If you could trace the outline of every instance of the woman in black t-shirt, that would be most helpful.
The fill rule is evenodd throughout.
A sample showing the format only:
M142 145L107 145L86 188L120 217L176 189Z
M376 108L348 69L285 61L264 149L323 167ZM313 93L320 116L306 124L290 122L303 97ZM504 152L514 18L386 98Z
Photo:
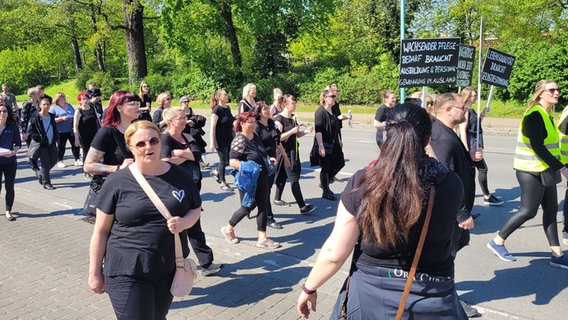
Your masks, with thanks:
M167 124L167 130L162 136L161 156L162 160L178 165L185 170L191 176L199 191L201 190L201 174L199 162L201 158L201 153L200 148L194 139L188 134L183 132L187 122L186 113L183 107L172 107L164 111L163 117ZM205 236L202 230L200 218L192 227L188 229L187 234L190 243L201 267L204 275L211 275L221 270L222 265L217 264L213 264L214 257L212 249L207 245Z
M152 98L150 95L150 88L147 82L142 81L140 84L138 96L139 96L141 100L141 104L140 111L138 119L143 120L152 121L151 112L151 106Z
M170 289L176 268L174 238L195 224L200 215L201 201L196 187L183 169L160 160L160 132L155 125L147 121L138 121L129 126L124 135L126 144L136 160L133 164L141 173L172 215L170 219L166 220L144 191L130 170L122 170L111 176L101 189L97 203L97 217L90 245L89 286L92 291L99 294L107 292L113 306L117 319L149 319L149 315L153 315L152 319L165 319L173 299ZM184 256L188 253L187 242L181 240Z
M338 319L343 302L347 294L346 308L350 320L381 320L394 319L414 256L426 214L431 187L435 184L435 196L431 219L415 277L405 307L404 319L466 320L467 317L459 302L454 283L454 259L451 239L456 221L456 215L463 202L463 187L459 178L435 159L427 157L424 150L430 138L432 127L431 120L425 109L405 104L393 107L392 117L387 130L387 139L383 145L380 157L365 170L358 171L350 180L341 198L333 231L323 246L313 268L303 286L298 300L297 309L300 315L307 318L317 299L316 290L334 275L353 251L348 292L343 286L330 319Z
M256 134L260 137L266 149L267 154L271 157L277 158L277 150L279 154L284 154L285 151L280 142L280 132L277 127L270 114L270 108L265 101L259 101L258 104L260 112L257 122ZM267 223L271 228L282 229L282 225L275 221L270 201L267 202ZM269 199L275 177L275 173L268 176L268 191Z
M238 110L237 114L245 112L252 112L259 113L259 107L256 101L255 101L257 90L256 86L252 83L248 83L243 89L242 99L238 105Z
M111 97L102 128L98 130L87 154L83 168L85 173L93 176L91 184L91 188L94 192L98 192L107 176L131 164L134 160L124 141L124 133L126 129L138 116L140 105L140 98L132 92L126 91L117 91Z
M82 147L83 158L82 161L84 163L89 150L95 135L100 128L100 123L95 108L91 107L89 103L89 98L86 92L81 92L77 97L80 104L74 115L73 124L73 129L74 143L76 147Z
M221 231L227 242L234 244L239 243L239 239L234 235L234 228L245 216L249 215L255 205L258 206L258 213L256 218L258 235L257 247L271 249L279 248L280 244L267 237L266 233L267 221L267 204L269 200L268 185L268 176L267 161L276 162L275 158L269 157L261 140L255 133L257 124L256 119L257 115L253 112L244 112L237 117L235 128L236 135L231 144L230 156L230 166L239 171L240 178L236 178L236 182L242 183L239 186L239 193L241 201L241 206L233 214L227 225L222 227Z
M382 99L382 104L376 111L374 122L374 127L377 129L376 134L376 142L379 148L380 148L384 140L385 133L385 129L387 125L387 110L395 106L397 101L396 93L391 90L386 90L381 93Z
M301 163L299 155L299 146L298 139L313 131L313 127L310 127L305 130L301 130L296 121L294 114L296 107L296 101L293 95L285 94L283 102L283 110L275 117L275 121L280 132L280 138L286 152L281 153L278 159L276 178L276 193L274 199L274 203L278 205L285 205L286 203L281 199L287 179L291 182L292 193L300 210L300 214L310 214L315 208L313 205L305 203L299 183L301 171Z
M221 183L221 189L225 191L233 191L233 188L228 185L225 179L226 166L229 165L229 151L231 142L234 136L233 127L235 119L232 114L230 108L227 104L228 100L228 94L223 90L217 90L211 97L210 103L212 110L210 136L210 150L217 152L219 159L218 170L211 170L211 175L216 179L217 183Z

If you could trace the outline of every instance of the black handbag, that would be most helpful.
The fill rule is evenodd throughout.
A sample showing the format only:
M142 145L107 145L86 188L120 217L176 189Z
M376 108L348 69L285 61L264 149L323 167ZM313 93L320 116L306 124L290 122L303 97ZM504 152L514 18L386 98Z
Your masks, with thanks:
M39 158L39 154L40 142L34 141L36 140L31 139L30 144L29 142L28 148L26 154L28 158L36 160Z
M96 206L97 194L93 189L89 188L88 194L85 200L83 207L83 213L86 215L95 216L96 214Z

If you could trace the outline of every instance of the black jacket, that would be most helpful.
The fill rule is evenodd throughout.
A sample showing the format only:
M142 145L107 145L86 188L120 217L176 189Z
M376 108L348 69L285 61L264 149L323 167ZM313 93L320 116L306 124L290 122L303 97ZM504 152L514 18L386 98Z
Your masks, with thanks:
M43 121L41 120L42 116L38 113L31 118L28 128L27 132L30 138L35 141L40 143L41 146L48 146L49 144L48 138L46 134L46 128L44 128ZM52 131L54 135L53 139L51 144L55 144L58 139L58 133L56 127L55 116L49 112L50 120L50 126L52 127Z

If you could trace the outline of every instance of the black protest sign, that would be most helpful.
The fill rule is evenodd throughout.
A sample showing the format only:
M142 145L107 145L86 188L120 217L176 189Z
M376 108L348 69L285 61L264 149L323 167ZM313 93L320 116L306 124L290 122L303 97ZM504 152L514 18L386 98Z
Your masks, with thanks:
M456 81L459 47L460 38L439 38L435 39L410 39L401 41L400 64L399 87L404 88L410 87L425 86L454 85Z
M481 81L498 87L505 88L507 87L509 82L510 76L513 66L515 59L515 57L511 55L497 50L490 47L485 58L481 76Z
M459 55L457 67L457 73L455 87L466 87L471 85L474 64L475 58L475 47L471 46L464 45L460 45L459 50Z

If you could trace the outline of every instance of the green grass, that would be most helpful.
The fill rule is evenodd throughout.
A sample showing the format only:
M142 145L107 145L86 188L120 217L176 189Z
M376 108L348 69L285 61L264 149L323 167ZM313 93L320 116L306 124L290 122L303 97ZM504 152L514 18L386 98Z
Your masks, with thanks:
M493 100L491 104L491 109L488 117L520 118L526 108L526 104L521 104L514 101L509 101L505 102L501 101ZM79 91L75 86L75 80L68 80L52 86L46 87L45 92L53 98L57 92L63 92L67 97L68 102L74 105L79 105L76 98ZM355 114L374 114L379 106L379 104L373 105L350 105L342 102L341 107L343 113L347 113L347 110L351 110ZM313 112L317 109L318 105L299 101L297 104L297 112ZM191 101L190 106L194 109L210 109L209 101L194 100L196 101ZM17 95L17 100L20 105L28 99L27 94ZM236 110L237 103L230 103L232 109ZM561 108L557 105L557 117L561 112ZM102 100L103 105L108 105L108 100ZM173 105L179 105L178 101L174 100ZM482 110L487 101L482 101Z

